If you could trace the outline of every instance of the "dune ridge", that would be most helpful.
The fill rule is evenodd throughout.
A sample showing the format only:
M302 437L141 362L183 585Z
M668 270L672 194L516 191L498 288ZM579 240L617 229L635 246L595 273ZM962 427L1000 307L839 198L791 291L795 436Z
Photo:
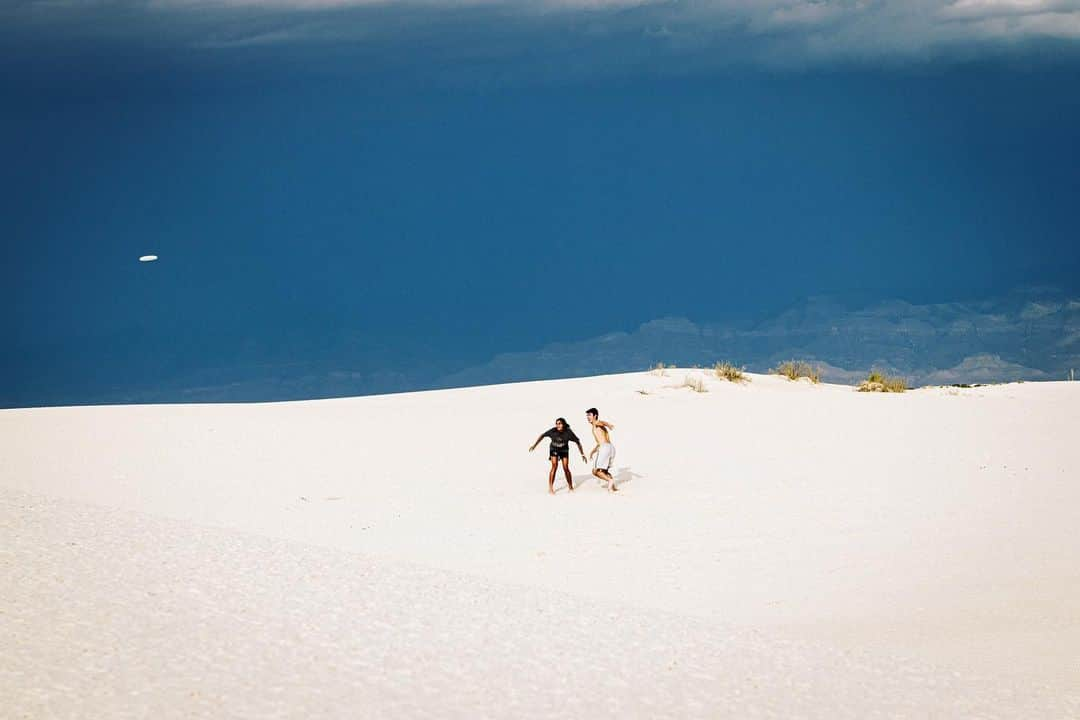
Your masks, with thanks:
M1075 717L1080 709L1080 628L1076 622L1080 452L1071 439L1080 417L1080 384L1030 383L880 395L756 374L735 385L697 369L668 369L665 374L643 373L348 399L273 404L80 407L0 411L0 531L5 542L2 625L19 649L0 666L4 693L24 715L76 716L80 701L106 714L290 714L364 707L376 716L529 715L811 717ZM582 411L593 404L614 423L621 494L606 495L577 462L578 493L546 496L546 452L525 449L560 414L586 438ZM688 374L703 379L704 393L683 386Z

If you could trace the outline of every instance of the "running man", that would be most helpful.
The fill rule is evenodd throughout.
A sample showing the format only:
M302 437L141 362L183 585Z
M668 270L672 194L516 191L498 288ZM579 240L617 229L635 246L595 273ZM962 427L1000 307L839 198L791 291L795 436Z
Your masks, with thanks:
M529 449L531 453L545 437L551 440L549 448L549 457L551 464L549 475L549 494L554 495L554 481L559 461L561 461L569 491L574 492L572 476L569 466L569 442L576 443L583 462L588 462L579 439L562 417L556 419L555 426L539 436Z
M615 458L615 448L610 441L609 430L614 430L616 426L612 423L600 420L598 410L594 407L586 411L586 418L591 425L596 445L590 453L590 457L597 456L592 474L606 483L610 492L617 492L614 479L610 472Z

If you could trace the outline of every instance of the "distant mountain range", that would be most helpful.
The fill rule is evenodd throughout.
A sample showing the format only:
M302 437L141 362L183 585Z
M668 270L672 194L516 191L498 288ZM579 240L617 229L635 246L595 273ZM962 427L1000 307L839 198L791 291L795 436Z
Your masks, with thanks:
M812 297L776 316L749 326L692 322L682 317L668 317L645 323L632 333L618 332L575 343L555 343L533 352L500 354L485 364L458 372L441 379L444 385L467 385L638 370L659 362L707 366L724 359L762 373L786 359L803 359L818 364L826 381L856 383L873 367L906 377L914 385L1067 378L1071 368L1080 369L1080 300L1048 287L1021 288L1002 298L970 303L914 304L895 299L852 310L828 297Z
M197 367L198 342L175 338L166 346L147 345L142 351L147 370L139 376L114 379L108 390L90 390L84 385L98 367L109 367L113 341L67 353L49 352L26 380L0 389L0 406L104 403L265 401L376 394L643 370L658 363L709 366L724 359L753 372L765 372L787 358L807 360L819 366L826 381L855 384L873 367L905 377L911 385L1065 379L1072 368L1080 372L1080 299L1050 287L1027 287L993 300L918 305L894 299L854 308L830 297L812 297L773 317L743 324L696 322L677 316L648 321L632 332L614 332L581 341L555 343L533 350L500 354L479 365L461 368L440 364L438 351L417 340L411 346L379 345L351 335L277 338L274 349L247 343L242 354L222 366L179 372L178 367ZM46 360L67 356L74 365L47 367Z

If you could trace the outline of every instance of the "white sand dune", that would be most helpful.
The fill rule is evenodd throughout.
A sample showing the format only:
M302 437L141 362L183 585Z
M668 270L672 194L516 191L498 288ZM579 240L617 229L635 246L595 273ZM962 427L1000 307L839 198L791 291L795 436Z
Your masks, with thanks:
M1080 383L1035 383L877 395L756 375L743 387L707 377L708 393L679 389L685 370L373 397L280 404L92 407L0 411L0 637L0 695L16 717L224 716L521 717L1080 717L1080 444ZM546 495L546 452L525 450L556 415L565 415L584 438L583 410L592 404L616 424L618 495L604 494L578 461L579 492Z

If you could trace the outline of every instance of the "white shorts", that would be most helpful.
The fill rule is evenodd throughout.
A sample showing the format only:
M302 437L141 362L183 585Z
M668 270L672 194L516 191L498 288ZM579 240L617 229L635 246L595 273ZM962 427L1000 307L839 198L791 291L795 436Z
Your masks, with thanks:
M610 443L604 443L599 446L594 465L594 469L609 470L614 462L615 454L615 447Z

